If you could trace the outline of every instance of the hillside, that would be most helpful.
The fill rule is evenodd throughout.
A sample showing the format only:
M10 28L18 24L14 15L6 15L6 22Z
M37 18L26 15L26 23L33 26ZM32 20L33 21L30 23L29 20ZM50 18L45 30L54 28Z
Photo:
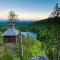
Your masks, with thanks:
M15 27L20 30L23 30L24 26L25 27L32 22L34 21L23 21L17 20L13 23L15 23ZM8 24L9 26L9 21L7 20L0 20L0 31L4 31L9 27Z
M60 50L60 18L54 17L56 18L50 18L43 20L31 23L30 25L29 23L29 29L31 26L31 30L37 32L38 34L38 40L39 40L45 43L46 44L46 48L44 44L42 45L43 47L41 48L44 48L46 52L47 56L49 56L50 60L52 60L53 57L53 60L57 60L56 57L59 56L60 56L60 52L59 54Z
M46 19L38 21L32 22L34 21L18 21L20 20L15 21L15 25L17 25L15 27L20 30L24 31L28 30L27 31L29 30L30 31L37 31L43 28L49 28L49 27L54 25L55 26L59 25L60 27L60 18L50 18ZM3 31L7 29L9 27L5 27L8 26L9 22L7 21L0 21L0 28L1 26L0 30L4 30ZM3 26L3 27L2 28L2 26Z
M26 31L29 30L29 31L37 32L38 33L38 39L35 40L35 39L32 38L31 36L30 38L26 39L25 38L23 39L24 40L24 57L23 58L26 58L26 60L27 60L27 58L29 58L30 55L32 56L38 55L40 53L40 54L46 54L50 60L58 60L56 59L57 56L60 56L60 53L59 52L60 52L60 18L48 18L48 19L40 20L40 21L30 22L27 25L23 23L24 24L24 26L20 27L21 25L20 25L21 24L20 22L16 22L16 27L17 27L17 29L19 29L21 31L21 30L24 31L24 30ZM18 55L18 57L20 56L19 54L20 54L21 51L20 51L21 49L19 48L20 46L17 47L17 51L16 51ZM5 24L2 24L5 25L5 29L8 28L6 26L7 25L7 22L5 22ZM4 28L4 26L0 25L0 26L3 26L0 28L1 29L1 28ZM29 48L29 45L31 48ZM32 46L32 44L34 45ZM27 54L25 52L27 52ZM1 32L0 35L1 35ZM3 37L0 37L3 38ZM4 58L4 55L3 58ZM27 42L29 42L27 43ZM37 49L39 49L37 50ZM28 51L28 50L30 50ZM2 23L3 23L3 22ZM25 27L24 26L25 26ZM2 29L3 30L3 29ZM5 30L4 30L5 31ZM40 47L41 46L41 47ZM17 51L18 51L18 52ZM10 55L10 54L9 54ZM28 55L29 55L29 56ZM28 56L28 57L27 56ZM27 57L27 58L26 58ZM52 59L53 58L53 59Z
M50 18L42 20L34 22L33 22L30 24L28 25L32 27L38 27L36 28L41 27L39 28L44 27L54 24L55 26L56 24L60 25L60 18Z

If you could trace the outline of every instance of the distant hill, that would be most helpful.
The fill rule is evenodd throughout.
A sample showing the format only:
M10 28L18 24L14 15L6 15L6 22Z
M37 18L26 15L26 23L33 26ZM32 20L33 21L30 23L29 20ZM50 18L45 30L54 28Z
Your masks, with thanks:
M54 25L56 28L57 25L60 26L60 18L54 17L56 18L50 18L38 21L24 21L16 20L15 22L16 28L23 31L24 30L28 31L27 30L33 31L37 31L41 29L48 28L49 28ZM1 30L5 29L4 30L8 28L9 27L7 27L9 23L8 20L3 20L5 21L1 20L0 21L0 28L1 26L0 30L3 29Z
M50 18L38 21L30 23L29 26L34 27L32 28L36 27L37 28L46 27L50 25L54 25L52 24L57 25L57 24L60 25L60 18L54 17L56 18Z
M60 37L60 18L54 17L56 18L50 18L38 21L30 23L28 29L34 32L37 32L38 34L38 40L43 40L43 42L46 38L46 40L51 39L51 40L54 39L52 40L56 39L57 41L57 37L59 37ZM58 36L56 35L58 34ZM52 36L53 34L53 38Z
M15 27L21 30L21 29L27 26L29 24L33 22L34 21L26 21L20 20L16 20L15 23ZM9 21L7 20L0 20L0 30L3 31L7 29L8 27ZM21 27L22 27L22 28L21 28Z
M26 25L32 22L33 21L21 21L23 20L19 21L21 20L16 20L15 23L17 25ZM8 25L9 23L9 21L7 20L0 20L0 26L3 25Z

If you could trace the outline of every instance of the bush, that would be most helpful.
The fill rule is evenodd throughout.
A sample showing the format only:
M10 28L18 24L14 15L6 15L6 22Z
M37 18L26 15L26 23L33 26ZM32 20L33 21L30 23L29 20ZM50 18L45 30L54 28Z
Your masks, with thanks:
M4 43L3 42L3 39L2 32L0 32L0 44Z

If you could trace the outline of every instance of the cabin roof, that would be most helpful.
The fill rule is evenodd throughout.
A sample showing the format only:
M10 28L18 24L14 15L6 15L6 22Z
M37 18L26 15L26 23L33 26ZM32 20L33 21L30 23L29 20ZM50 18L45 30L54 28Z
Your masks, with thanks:
M3 35L4 36L17 36L19 33L20 32L16 29L14 28L10 28L4 32Z

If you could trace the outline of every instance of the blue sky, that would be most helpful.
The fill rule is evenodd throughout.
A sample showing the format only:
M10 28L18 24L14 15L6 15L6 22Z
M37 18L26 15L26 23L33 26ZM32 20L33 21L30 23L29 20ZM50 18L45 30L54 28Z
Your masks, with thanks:
M14 10L18 16L19 19L26 19L29 20L27 19L33 20L44 19L48 17L52 11L54 7L57 2L57 0L0 0L0 18L7 18L8 12L12 10ZM60 4L60 0L58 3Z

